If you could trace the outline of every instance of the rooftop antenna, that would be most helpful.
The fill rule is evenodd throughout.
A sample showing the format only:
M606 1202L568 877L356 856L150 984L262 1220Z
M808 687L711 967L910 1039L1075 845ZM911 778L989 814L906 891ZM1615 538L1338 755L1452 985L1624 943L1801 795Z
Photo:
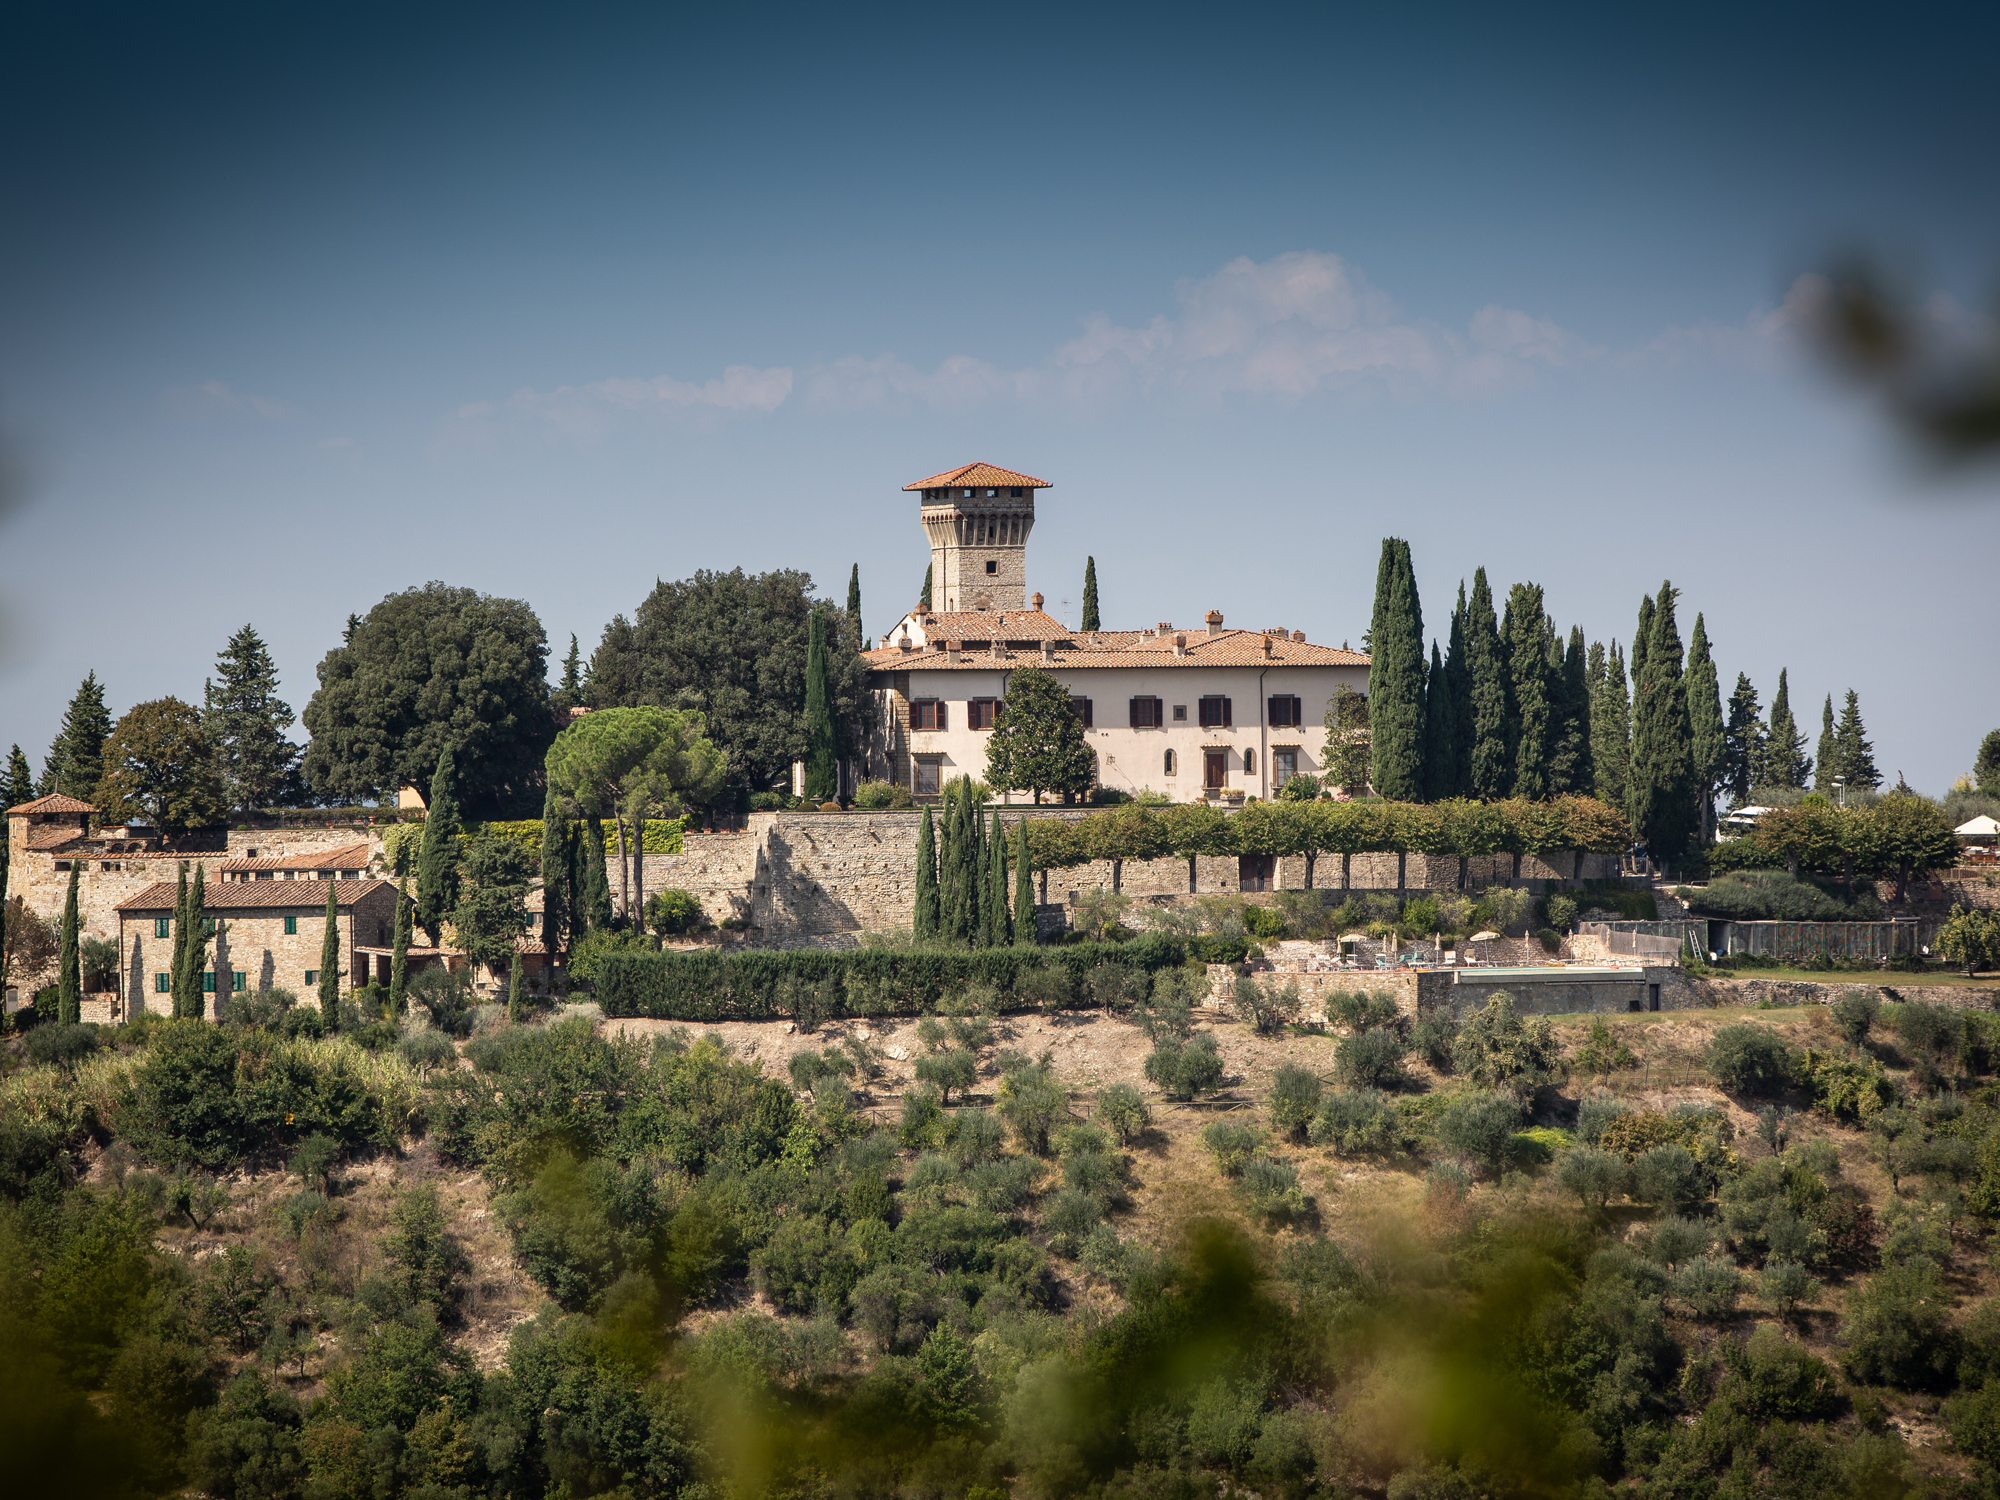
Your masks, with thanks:
M1071 600L1065 599L1061 601L1061 608L1063 612L1061 619L1058 623L1062 623L1065 629L1069 628L1066 623Z

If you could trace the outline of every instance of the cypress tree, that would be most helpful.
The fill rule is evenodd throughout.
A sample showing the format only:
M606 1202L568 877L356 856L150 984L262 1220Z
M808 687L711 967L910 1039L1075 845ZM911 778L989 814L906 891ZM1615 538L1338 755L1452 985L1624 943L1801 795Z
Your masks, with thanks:
M1848 788L1877 789L1883 780L1875 764L1871 742L1867 739L1858 707L1858 695L1851 688L1847 693L1835 736L1835 752Z
M1772 702L1765 748L1766 752L1761 773L1756 779L1758 784L1780 789L1800 789L1805 786L1812 770L1812 761L1805 753L1805 737L1798 728L1790 708L1787 669L1781 669L1779 684Z
M1631 795L1640 815L1634 820L1651 852L1667 862L1679 859L1699 827L1698 800L1682 650L1674 613L1675 589L1666 581L1658 594L1642 679L1635 699Z
M1630 705L1622 645L1614 641L1607 657L1601 644L1592 646L1593 656L1604 657L1604 669L1591 709L1592 762L1595 795L1610 806L1621 809L1627 806L1630 760Z
M1551 766L1551 791L1555 794L1572 793L1589 794L1595 789L1590 731L1592 693L1584 639L1580 627L1573 626L1558 660L1552 659L1552 678L1556 688L1552 720L1554 727Z
M964 906L964 888L960 869L967 857L961 812L961 790L964 783L956 779L947 783L944 789L940 830L940 931L942 936L956 942L965 942L969 936L969 918Z
M1465 586L1461 579L1451 623L1445 659L1445 673L1450 699L1450 709L1453 740L1452 761L1448 778L1449 796L1460 797L1472 795L1471 757L1474 733L1471 677L1466 651L1467 604Z
M932 809L928 804L923 811L918 840L915 903L913 918L913 936L920 940L937 938L940 931L940 916L936 837Z
M57 735L44 762L42 790L92 800L103 771L102 752L113 726L105 701L103 685L89 672L69 703Z
M1723 785L1733 807L1748 804L1755 776L1765 757L1764 741L1766 737L1758 694L1745 673L1740 673L1730 699L1724 733L1724 762Z
M1822 792L1831 792L1833 778L1843 774L1838 755L1834 717L1830 692L1824 700L1821 732L1816 746L1815 763L1815 789Z
M934 564L927 565L920 597L920 601L927 610L933 608L933 578Z
M512 956L510 968L507 1006L509 1022L519 1025L524 1018L523 989L523 967L521 954L517 949Z
M389 1019L393 1019L406 1009L408 982L408 951L413 934L413 904L408 893L406 881L399 879L398 885L389 995Z
M1637 626L1628 667L1635 709L1647 654L1651 641L1655 604L1652 596L1643 596L1638 613Z
M1015 945L1032 946L1038 937L1034 909L1035 904L1032 877L1032 865L1026 826L1026 817L1017 821L1014 857L1014 896L1012 922Z
M585 832L580 844L582 879L580 890L584 896L589 929L595 931L608 930L613 924L613 906L608 877L606 842L602 819L593 817L587 821Z
M336 884L329 879L318 985L318 996L327 1032L337 1031L339 1026L339 972L340 944Z
M1698 612L1689 644L1686 678L1686 690L1690 722L1690 752L1700 820L1699 833L1704 843L1712 839L1715 790L1724 773L1726 756L1725 731L1717 672L1713 662L1703 616Z
M169 965L170 985L170 1014L177 1017L184 1014L184 981L187 942L191 924L188 919L188 866L184 860L177 863L177 887L171 929L171 945Z
M1508 743L1513 767L1512 796L1538 801L1551 795L1550 762L1554 731L1548 633L1540 585L1521 583L1510 588L1506 609L1508 659Z
M1013 941L1008 905L1007 863L1004 831L997 809L992 815L990 834L986 841L988 874L982 897L985 944L993 947L1006 946Z
M440 755L431 786L418 860L417 877L417 922L423 926L433 946L438 944L444 922L457 901L457 837L461 829L455 791L455 775L452 751L448 746Z
M1080 630L1093 632L1101 629L1097 576L1093 556L1087 556L1082 595L1082 609Z
M861 608L861 594L858 569L858 561L852 565L847 597L847 619L854 651L859 652L867 649L867 640L863 626Z
M966 841L966 856L960 868L963 885L962 901L966 916L968 940L977 946L986 942L984 899L987 875L983 812L982 804L974 797L969 778L963 793L963 819Z
M1484 800L1497 800L1510 795L1513 768L1507 754L1505 662L1490 589L1483 566L1476 569L1465 624L1471 719L1468 794Z
M1448 671L1434 639L1425 690L1426 727L1423 759L1427 800L1436 801L1456 797L1457 739L1454 697Z
M61 922L59 956L58 1020L65 1025L74 1025L80 1021L81 986L80 977L80 945L78 904L80 860L72 860L66 897Z
M542 939L553 967L563 951L571 900L570 879L572 861L569 850L568 821L563 815L558 795L551 786L545 794L540 852L540 871L543 887Z
M564 660L560 689L574 704L580 700L582 685L580 652L576 635L571 633L570 648Z
M205 864L197 862L189 894L189 934L187 956L186 997L186 1015L199 1019L205 1014L206 1006L203 983L210 929L205 913Z
M832 718L830 668L823 612L815 607L810 613L804 713L806 744L804 793L807 803L818 804L837 798L840 789Z
M1423 694L1425 663L1422 648L1422 622L1408 543L1398 538L1384 538L1370 630L1369 711L1371 735L1371 781L1379 796L1400 801L1420 801L1424 795L1423 744L1425 728Z

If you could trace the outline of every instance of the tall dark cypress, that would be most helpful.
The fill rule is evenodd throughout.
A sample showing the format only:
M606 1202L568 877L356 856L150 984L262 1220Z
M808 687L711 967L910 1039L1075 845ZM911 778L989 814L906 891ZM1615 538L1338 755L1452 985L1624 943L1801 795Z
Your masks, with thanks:
M1032 864L1027 835L1027 819L1017 820L1014 856L1014 894L1012 918L1014 941L1017 945L1033 945L1037 938Z
M947 784L943 807L940 867L941 929L943 936L955 942L969 942L972 934L972 914L968 907L965 874L970 852L965 805L969 800L969 788L962 779Z
M171 928L171 943L169 969L170 981L170 1014L177 1016L184 1015L184 975L186 964L186 948L191 925L188 916L188 864L184 861L178 861L176 896Z
M1093 556L1087 556L1082 595L1082 614L1079 628L1083 631L1099 631L1101 627L1097 578Z
M581 841L581 861L587 900L588 919L591 930L609 930L613 922L613 901L608 875L608 858L606 837L601 818L591 818Z
M439 942L444 921L457 902L458 835L461 827L455 789L455 771L452 751L448 746L440 755L432 781L417 864L417 922L423 926L433 945Z
M407 1005L408 971L408 950L413 934L413 905L404 880L399 879L398 884L387 1017L392 1020L403 1012Z
M1630 704L1622 646L1614 640L1607 656L1601 644L1593 645L1592 655L1603 658L1603 671L1591 704L1591 741L1595 797L1622 811L1627 806L1630 754Z
M961 877L964 882L964 899L970 939L975 945L984 945L986 929L985 899L987 874L983 805L975 799L968 779L964 800L968 850Z
M1702 614L1698 612L1689 643L1686 677L1686 690L1690 723L1690 751L1699 820L1699 833L1704 844L1713 837L1714 794L1723 776L1725 765L1725 731L1718 679Z
M919 940L936 938L940 931L940 912L937 844L932 808L927 805L923 811L918 840L913 935Z
M336 883L330 879L327 883L327 898L318 983L318 996L327 1032L337 1031L339 1026L339 979L340 941Z
M863 626L861 608L861 594L857 562L852 565L847 598L847 620L854 651L860 652L867 649L867 639Z
M1424 756L1426 800L1443 800L1459 795L1456 780L1457 758L1457 740L1454 697L1448 672L1438 646L1434 640L1425 689L1426 730Z
M1510 589L1506 609L1506 638L1510 670L1508 676L1508 741L1513 765L1512 796L1533 800L1545 798L1551 794L1550 763L1554 730L1548 631L1543 605L1543 592L1539 585L1519 582Z
M1474 731L1471 675L1466 653L1467 603L1465 585L1461 579L1451 623L1445 659L1445 672L1450 698L1453 739L1452 764L1448 780L1453 797L1472 795L1471 757Z
M1008 905L1007 863L1004 831L998 810L992 813L990 833L987 839L987 879L982 895L982 910L985 941L988 946L1006 946L1012 942Z
M1424 797L1423 745L1424 733L1422 619L1408 543L1398 538L1383 540L1370 632L1369 715L1371 738L1371 782L1378 795L1395 801L1418 801Z
M806 742L805 797L808 803L817 804L832 800L839 795L839 777L835 746L829 661L823 612L815 607L810 615L804 713Z
M1822 725L1815 756L1815 790L1831 793L1834 778L1842 775L1836 748L1836 732L1830 692L1823 702Z
M205 864L197 863L186 897L186 911L183 925L186 935L179 951L181 965L176 984L176 1015L198 1017L203 1014L202 983L208 936L205 896Z
M927 566L920 595L920 602L927 609L933 608L933 581L934 563Z
M1635 699L1631 796L1638 811L1637 826L1650 851L1667 862L1681 858L1699 828L1698 800L1682 649L1673 608L1677 591L1666 581L1658 594L1640 687Z
M1765 732L1758 694L1746 674L1741 673L1729 700L1725 739L1723 786L1731 807L1748 804L1755 774L1763 761Z
M1763 766L1756 780L1758 784L1780 789L1800 789L1806 785L1812 770L1812 759L1805 754L1805 736L1798 728L1790 707L1787 669L1781 669L1779 683L1771 705Z
M1595 792L1591 735L1591 683L1582 628L1573 625L1554 676L1557 683L1554 744L1552 755L1551 790L1553 794L1574 793L1589 795Z
M572 897L570 889L571 858L569 851L568 820L563 814L558 793L551 787L546 791L541 831L540 866L543 892L542 939L551 964L557 963L564 950Z
M80 860L72 860L60 931L59 958L58 1019L63 1025L74 1025L80 1021L81 990L79 912L78 904Z
M518 1024L525 1019L523 988L524 977L522 956L518 948L511 957L508 991L507 1012L510 1023Z
M1466 653L1470 684L1471 722L1468 795L1487 800L1503 799L1510 794L1514 771L1507 752L1505 660L1490 589L1483 566L1476 569L1465 623Z

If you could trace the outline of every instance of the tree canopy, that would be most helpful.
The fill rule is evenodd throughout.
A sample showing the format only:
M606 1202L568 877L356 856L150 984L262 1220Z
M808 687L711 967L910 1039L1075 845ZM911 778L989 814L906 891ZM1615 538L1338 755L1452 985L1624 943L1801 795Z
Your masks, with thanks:
M277 804L293 779L301 751L285 734L294 719L292 708L277 695L278 671L264 640L252 625L247 624L232 635L217 659L217 679L209 685L203 714L229 805L246 811Z
M1075 796L1088 791L1096 776L1095 758L1084 740L1082 719L1067 690L1050 673L1029 666L1010 673L1000 718L988 738L986 779L994 788L1031 791L1038 801L1044 791Z
M105 700L103 685L89 672L69 703L57 735L45 759L38 790L43 794L57 792L89 800L94 798L102 769L103 745L112 731L112 722Z
M789 784L790 766L807 752L805 712L809 617L814 607L811 575L790 569L750 576L739 569L728 573L702 571L685 580L658 583L630 620L614 617L593 656L586 695L593 708L652 706L698 711L707 736L727 757L725 783L735 800L755 791ZM826 615L831 699L836 752L844 758L853 756L863 741L867 670L853 647L854 631L843 610L821 603Z
M528 604L434 582L387 597L354 625L346 643L329 652L318 667L319 686L303 714L310 737L305 773L317 792L340 798L371 799L428 782L444 749L452 749L461 799L472 816L531 815L540 801L539 774L543 755L556 733L546 678L547 644L541 623Z
M103 817L108 821L146 821L170 839L221 822L226 814L225 794L199 710L179 699L168 697L137 705L121 719L103 746L103 772L98 793Z

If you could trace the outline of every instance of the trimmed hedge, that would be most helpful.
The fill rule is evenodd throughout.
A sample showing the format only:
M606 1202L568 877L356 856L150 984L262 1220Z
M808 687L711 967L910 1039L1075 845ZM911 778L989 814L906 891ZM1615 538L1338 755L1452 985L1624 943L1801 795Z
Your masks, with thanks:
M617 954L605 958L593 992L606 1015L700 1022L767 1019L792 1014L803 990L819 1013L839 1015L919 1015L952 991L974 984L992 987L1004 1010L1034 1009L1040 998L1020 993L1021 977L1034 971L1064 970L1080 1000L1087 971L1102 964L1127 965L1149 971L1182 965L1188 958L1186 945L1162 934L1150 934L1127 943L1086 943L1061 946L920 951L886 949Z

